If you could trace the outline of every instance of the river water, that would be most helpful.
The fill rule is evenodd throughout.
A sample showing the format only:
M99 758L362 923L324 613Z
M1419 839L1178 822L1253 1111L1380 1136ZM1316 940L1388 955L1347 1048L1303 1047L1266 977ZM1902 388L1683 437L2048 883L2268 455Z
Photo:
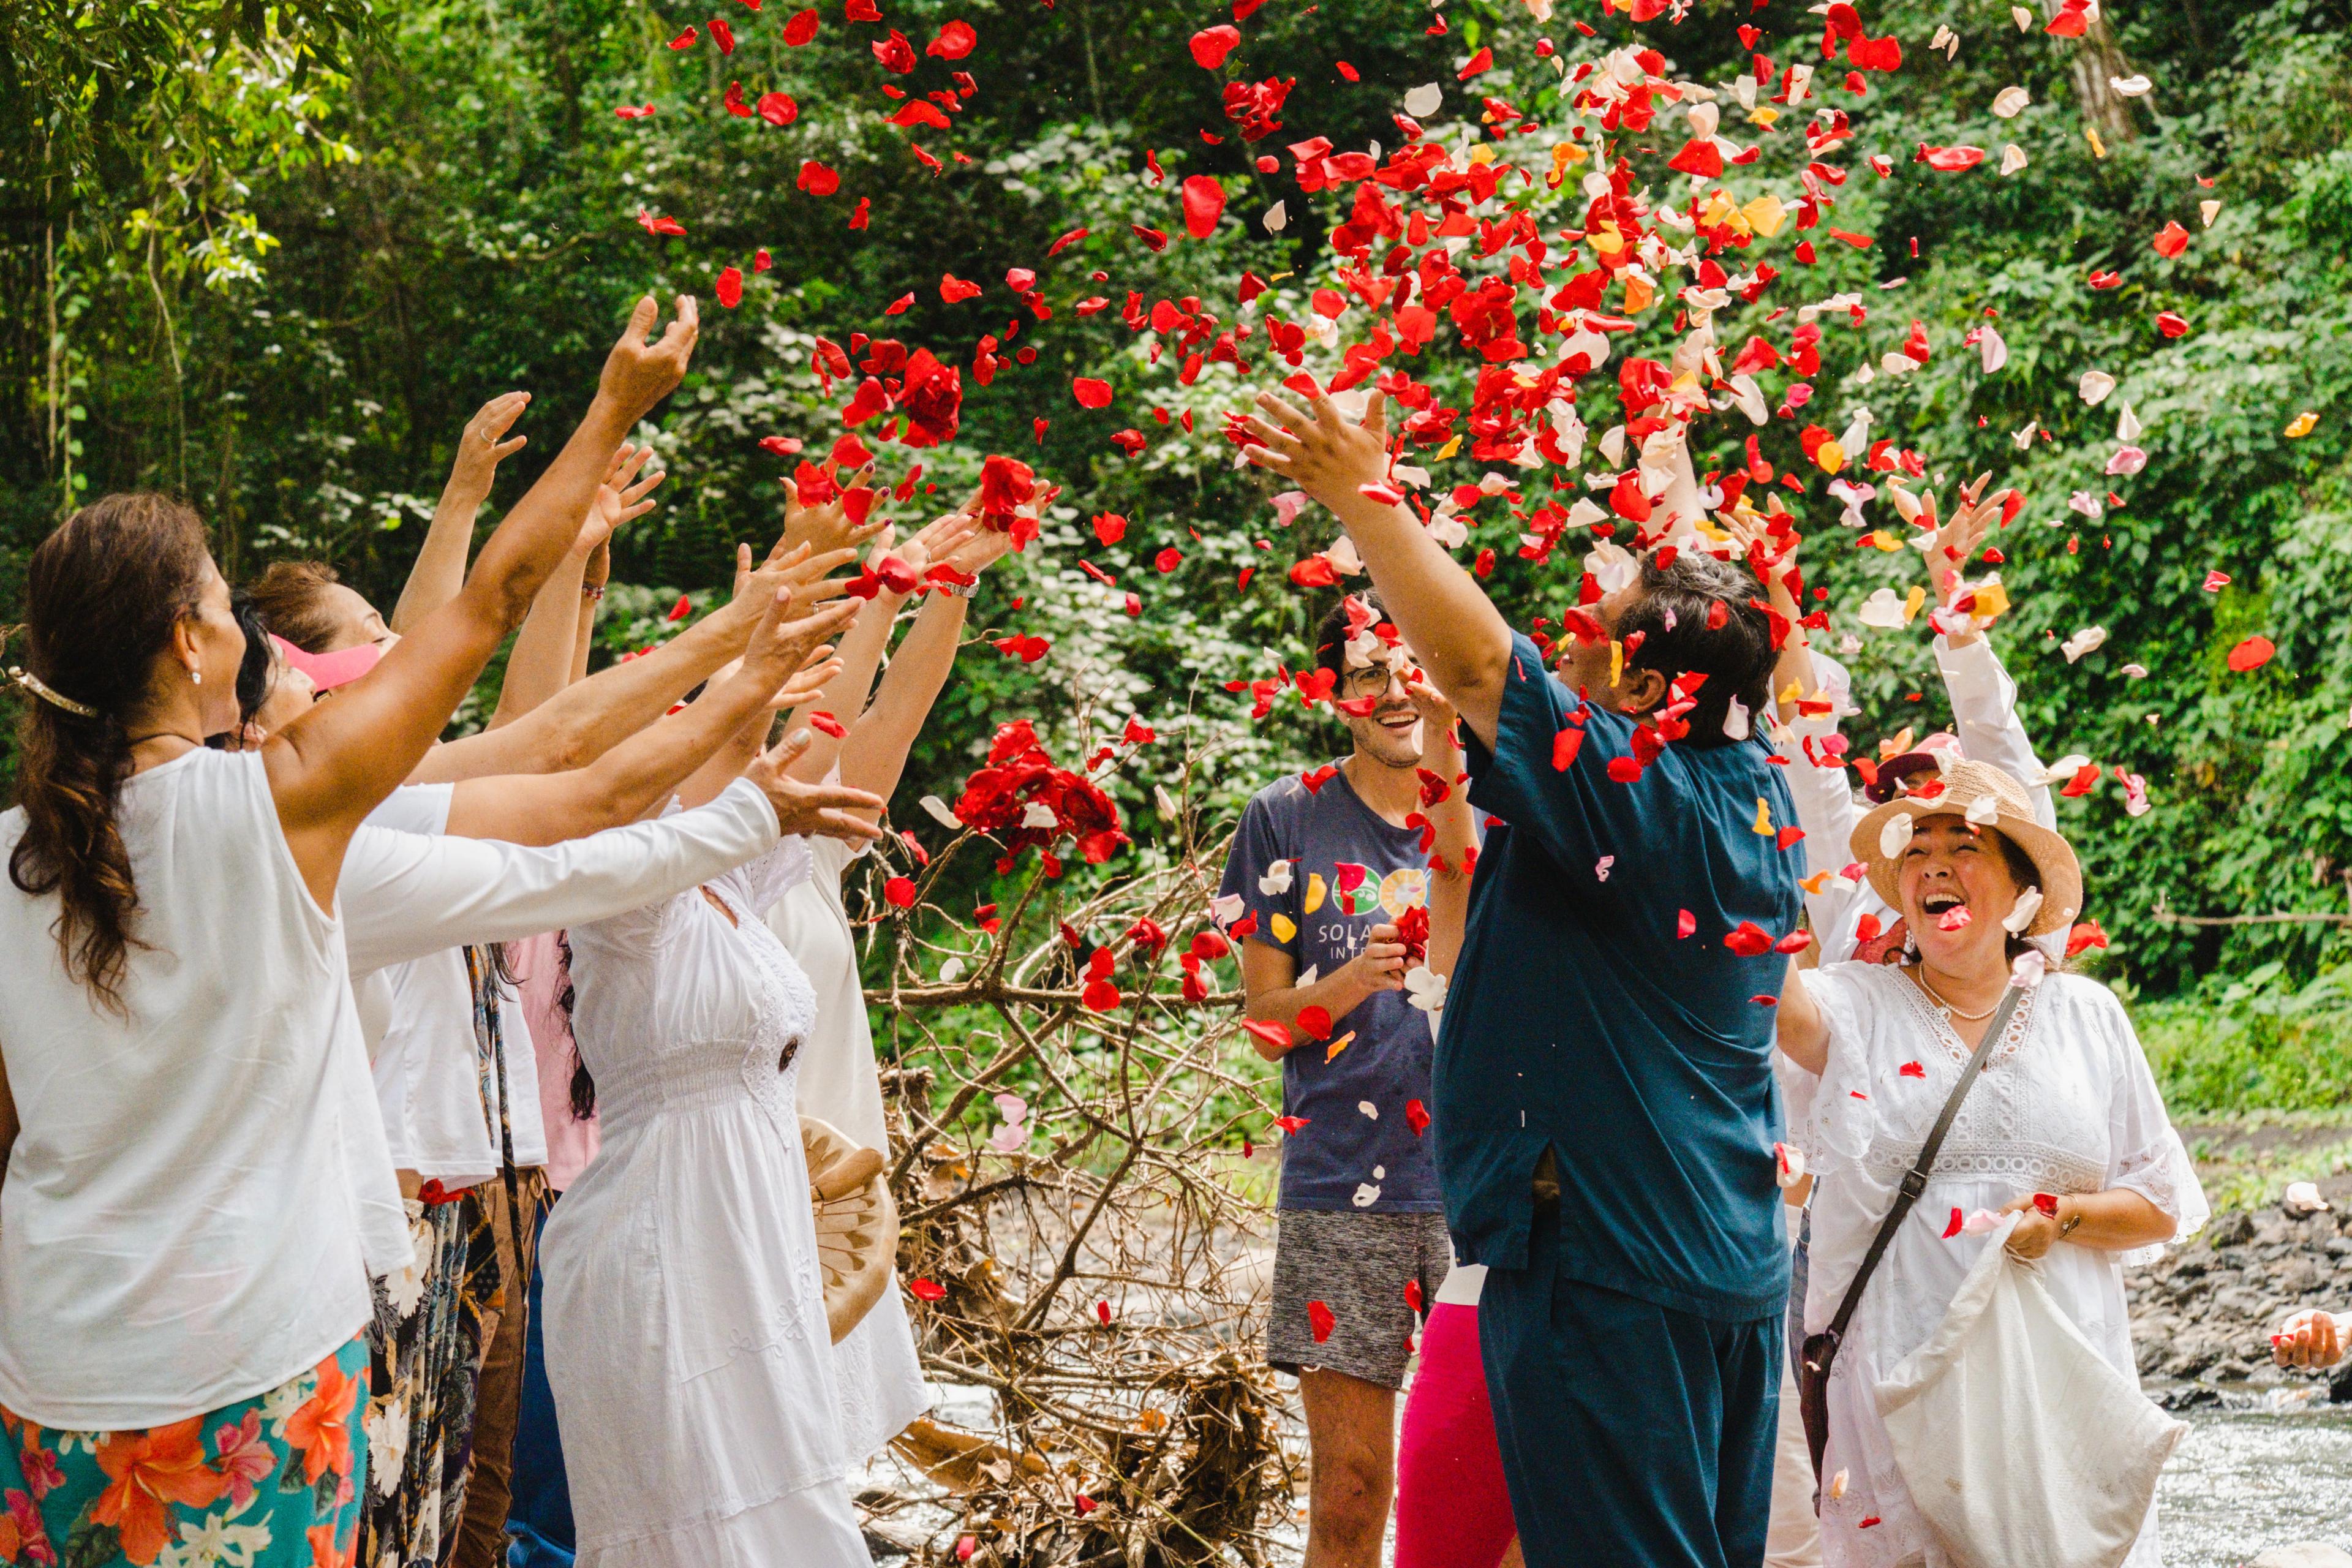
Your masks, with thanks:
M2265 1546L2316 1540L2352 1551L2352 1406L2325 1406L2283 1414L2200 1409L2183 1415L2190 1428L2166 1470L2159 1489L2159 1510L2167 1568L2235 1568Z

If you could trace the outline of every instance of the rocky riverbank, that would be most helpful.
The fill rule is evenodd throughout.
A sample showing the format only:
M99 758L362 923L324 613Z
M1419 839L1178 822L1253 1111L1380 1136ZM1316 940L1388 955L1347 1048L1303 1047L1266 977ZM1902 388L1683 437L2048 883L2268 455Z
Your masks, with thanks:
M2337 1402L2352 1402L2352 1362L2333 1375L2283 1370L2272 1365L2268 1336L2281 1318L2305 1306L2352 1313L2352 1227L2337 1211L2296 1215L2274 1207L2219 1213L2199 1236L2154 1264L2127 1271L2126 1282L2140 1373L2152 1383L2195 1385L2173 1391L2166 1402L2177 1405L2219 1395L2218 1384L2310 1385Z

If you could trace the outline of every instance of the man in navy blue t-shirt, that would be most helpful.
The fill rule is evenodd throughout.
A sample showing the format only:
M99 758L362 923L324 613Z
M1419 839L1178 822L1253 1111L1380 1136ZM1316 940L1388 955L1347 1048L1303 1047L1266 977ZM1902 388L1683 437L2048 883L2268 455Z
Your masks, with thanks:
M1261 1037L1260 1054L1283 1063L1285 1116L1275 1274L1266 1355L1270 1365L1298 1375L1310 1442L1309 1562L1320 1568L1377 1568L1392 1486L1394 1403L1410 1358L1417 1300L1431 1301L1450 1264L1450 1248L1427 1129L1433 1050L1432 1021L1405 991L1415 928L1425 942L1429 858L1415 815L1422 805L1423 721L1405 687L1411 662L1374 599L1345 598L1318 627L1315 655L1354 742L1344 761L1279 779L1250 801L1226 862L1222 895L1244 900L1256 923L1241 942L1247 1016L1287 1032L1286 1047Z
M1711 553L1693 501L1670 548L1644 552L1635 579L1572 614L1551 671L1533 641L1513 633L1472 578L1392 497L1381 399L1355 425L1318 398L1312 416L1266 394L1251 459L1284 473L1340 517L1398 627L1469 730L1470 802L1491 814L1439 1044L1432 1107L1446 1214L1465 1261L1489 1265L1480 1308L1481 1351L1513 1510L1529 1568L1610 1563L1656 1568L1751 1568L1761 1559L1769 1514L1788 1265L1772 1148L1781 1131L1769 1063L1775 1006L1800 910L1791 795L1748 720L1769 702L1776 633L1752 574Z

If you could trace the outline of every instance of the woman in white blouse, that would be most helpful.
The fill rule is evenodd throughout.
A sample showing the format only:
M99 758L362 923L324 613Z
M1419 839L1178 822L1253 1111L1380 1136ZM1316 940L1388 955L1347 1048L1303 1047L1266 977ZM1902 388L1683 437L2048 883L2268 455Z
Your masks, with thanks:
M1875 1398L1876 1384L1933 1333L1985 1242L1979 1211L2023 1215L2008 1245L2017 1256L2039 1259L2053 1300L2121 1374L2136 1376L2121 1268L2196 1231L2209 1215L2206 1202L2123 1008L2107 988L2084 976L2049 972L2034 939L2063 940L2082 902L2081 871L2070 845L2035 821L2023 788L2003 769L1965 761L1946 770L1940 785L1884 805L1863 818L1850 846L1879 896L1902 913L1913 944L1904 964L1836 963L1792 974L1780 1007L1780 1047L1799 1070L1784 1072L1791 1135L1822 1181L1813 1205L1806 1331L1826 1329L1937 1115L2012 982L2028 986L1942 1147L1922 1194L1868 1282L1831 1372L1821 1509L1824 1561L1833 1568L1943 1564L1942 1550L1905 1489ZM2151 1568L2160 1560L2153 1508L2126 1568Z
M234 726L244 637L194 514L160 496L113 496L75 514L36 550L27 573L26 713L16 810L0 817L10 872L0 910L0 1425L77 1434L53 1447L0 1443L0 1489L39 1500L11 1527L83 1563L147 1563L190 1535L229 1542L263 1568L348 1553L367 1445L356 1414L367 1371L358 1333L372 1313L366 1274L408 1264L405 1234L378 1239L362 1216L399 1204L380 1122L362 1113L369 1091L336 895L345 850L364 816L413 767L553 568L620 439L680 380L696 332L691 301L657 343L644 341L656 309L644 300L610 357L583 424L485 548L462 593L351 689L253 752L214 752L205 739Z
M762 919L787 886L809 874L807 845L792 838L758 861L632 913L571 930L574 1037L582 1068L593 1078L602 1147L551 1214L541 1242L547 1368L557 1407L583 1568L765 1568L772 1564L864 1566L868 1561L851 1500L808 1183L794 1103L799 1049L816 1016L809 982ZM843 806L810 831L859 842L879 830L846 811L878 812L884 803L863 791L835 790ZM710 797L741 765L765 723L744 736L745 753L717 758L680 793L688 805Z

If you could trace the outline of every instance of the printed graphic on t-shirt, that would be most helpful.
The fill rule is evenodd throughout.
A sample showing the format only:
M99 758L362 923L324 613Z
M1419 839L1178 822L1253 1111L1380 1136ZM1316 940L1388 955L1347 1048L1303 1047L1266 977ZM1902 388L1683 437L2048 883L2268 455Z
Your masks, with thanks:
M1381 992L1330 1023L1328 1037L1303 1041L1284 1058L1284 1111L1302 1123L1284 1142L1280 1205L1286 1208L1430 1212L1440 1207L1426 1127L1433 1042L1431 1016L1412 1006L1404 992ZM1426 902L1429 874L1419 831L1391 825L1366 806L1340 773L1310 793L1294 774L1264 790L1249 805L1229 857L1222 891L1241 897L1259 922L1251 938L1286 952L1300 985L1332 974L1362 951L1372 930Z

